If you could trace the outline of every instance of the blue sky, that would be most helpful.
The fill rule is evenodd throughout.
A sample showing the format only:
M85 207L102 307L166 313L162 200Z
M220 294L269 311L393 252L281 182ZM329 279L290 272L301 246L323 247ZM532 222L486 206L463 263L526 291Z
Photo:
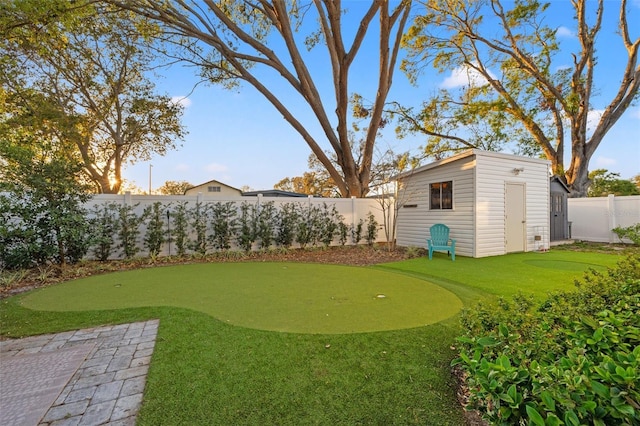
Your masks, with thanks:
M150 161L127 166L123 173L124 179L146 191L149 186L149 169L152 164L151 183L154 190L168 180L180 181L185 180L197 184L215 179L237 188L268 189L283 178L301 175L307 169L307 159L311 151L304 141L271 105L252 87L246 84L237 90L230 91L218 86L201 85L192 90L197 80L194 69L174 65L171 69L160 70L161 77L156 81L158 91L180 100L185 106L183 122L189 133L182 146L163 157L155 157ZM590 170L603 167L628 179L640 173L640 104L635 103L607 135L590 162ZM621 40L615 33L619 2L614 0L605 0L605 19L598 43L598 68L596 72L596 96L593 100L594 117L617 88L624 63L625 53ZM450 70L444 74L428 71L421 75L417 86L410 85L405 75L397 69L388 99L415 106L440 87L453 86L460 83L462 74L457 70ZM556 65L570 64L569 52L577 49L578 44L569 0L554 0L546 22L557 28L564 55ZM368 78L368 68L377 69L376 38L371 36L364 45L354 69L350 89L371 100L374 96L376 72ZM278 83L277 77L266 72L261 74L266 79L277 84L279 97L286 100L310 131L322 141L321 132L305 104L295 97L290 90ZM312 69L323 97L333 98L328 60L324 59L325 50L320 45L312 53ZM390 126L378 143L381 148L390 147L399 152L417 149L425 140L418 135L398 140ZM629 26L632 39L640 36L640 0L630 0ZM354 16L361 16L362 7L367 4L353 0L343 2Z

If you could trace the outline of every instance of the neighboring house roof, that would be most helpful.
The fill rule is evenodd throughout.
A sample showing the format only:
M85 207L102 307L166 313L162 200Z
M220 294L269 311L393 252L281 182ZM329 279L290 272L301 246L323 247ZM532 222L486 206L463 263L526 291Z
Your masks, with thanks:
M242 193L242 196L256 196L260 194L267 197L308 197L308 195L306 194L299 193L280 190L274 189L266 189L268 190L247 191Z
M183 195L193 195L199 192L205 193L209 193L208 187L215 186L224 188L226 193L229 194L229 191L236 192L238 196L254 197L260 194L266 197L309 197L305 194L274 189L243 192L239 189L223 183L217 180L210 180L210 181L188 188Z
M222 186L226 188L231 190L236 191L240 194L243 192L241 190L216 180L211 180L209 181L189 188L185 191L184 195L187 195L187 193L191 193L198 189L202 188L205 189L209 186L217 185L218 186Z

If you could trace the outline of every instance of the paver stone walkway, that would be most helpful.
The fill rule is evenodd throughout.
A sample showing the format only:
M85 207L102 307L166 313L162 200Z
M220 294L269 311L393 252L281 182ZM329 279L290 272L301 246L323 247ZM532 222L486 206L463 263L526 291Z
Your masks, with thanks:
M110 326L38 336L0 342L0 426L52 426L105 425L116 426L133 425L141 404L147 373L155 343L158 327L158 320Z

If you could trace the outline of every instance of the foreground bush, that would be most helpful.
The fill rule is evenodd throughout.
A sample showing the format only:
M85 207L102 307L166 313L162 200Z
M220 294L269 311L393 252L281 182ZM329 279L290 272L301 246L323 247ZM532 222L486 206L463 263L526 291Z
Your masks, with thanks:
M535 306L533 299L518 294L511 302L501 300L498 306L480 306L463 314L463 324L467 333L459 339L462 345L459 358L453 361L466 372L470 407L478 409L486 419L495 424L574 425L588 424L603 425L640 425L640 256L634 255L619 263L617 267L603 274L593 271L586 274L583 282L576 283L577 291L552 294L540 306Z
M636 224L625 228L617 227L611 230L619 237L621 241L625 238L631 240L634 245L640 246L640 223L636 223Z

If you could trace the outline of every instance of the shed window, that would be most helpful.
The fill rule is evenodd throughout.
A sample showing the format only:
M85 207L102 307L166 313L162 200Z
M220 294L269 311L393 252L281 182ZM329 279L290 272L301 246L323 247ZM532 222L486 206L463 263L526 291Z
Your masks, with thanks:
M453 188L452 181L445 181L447 182L430 183L430 209L435 210L448 209L452 209L453 192Z
M221 192L221 187L219 186L208 186L208 192Z

